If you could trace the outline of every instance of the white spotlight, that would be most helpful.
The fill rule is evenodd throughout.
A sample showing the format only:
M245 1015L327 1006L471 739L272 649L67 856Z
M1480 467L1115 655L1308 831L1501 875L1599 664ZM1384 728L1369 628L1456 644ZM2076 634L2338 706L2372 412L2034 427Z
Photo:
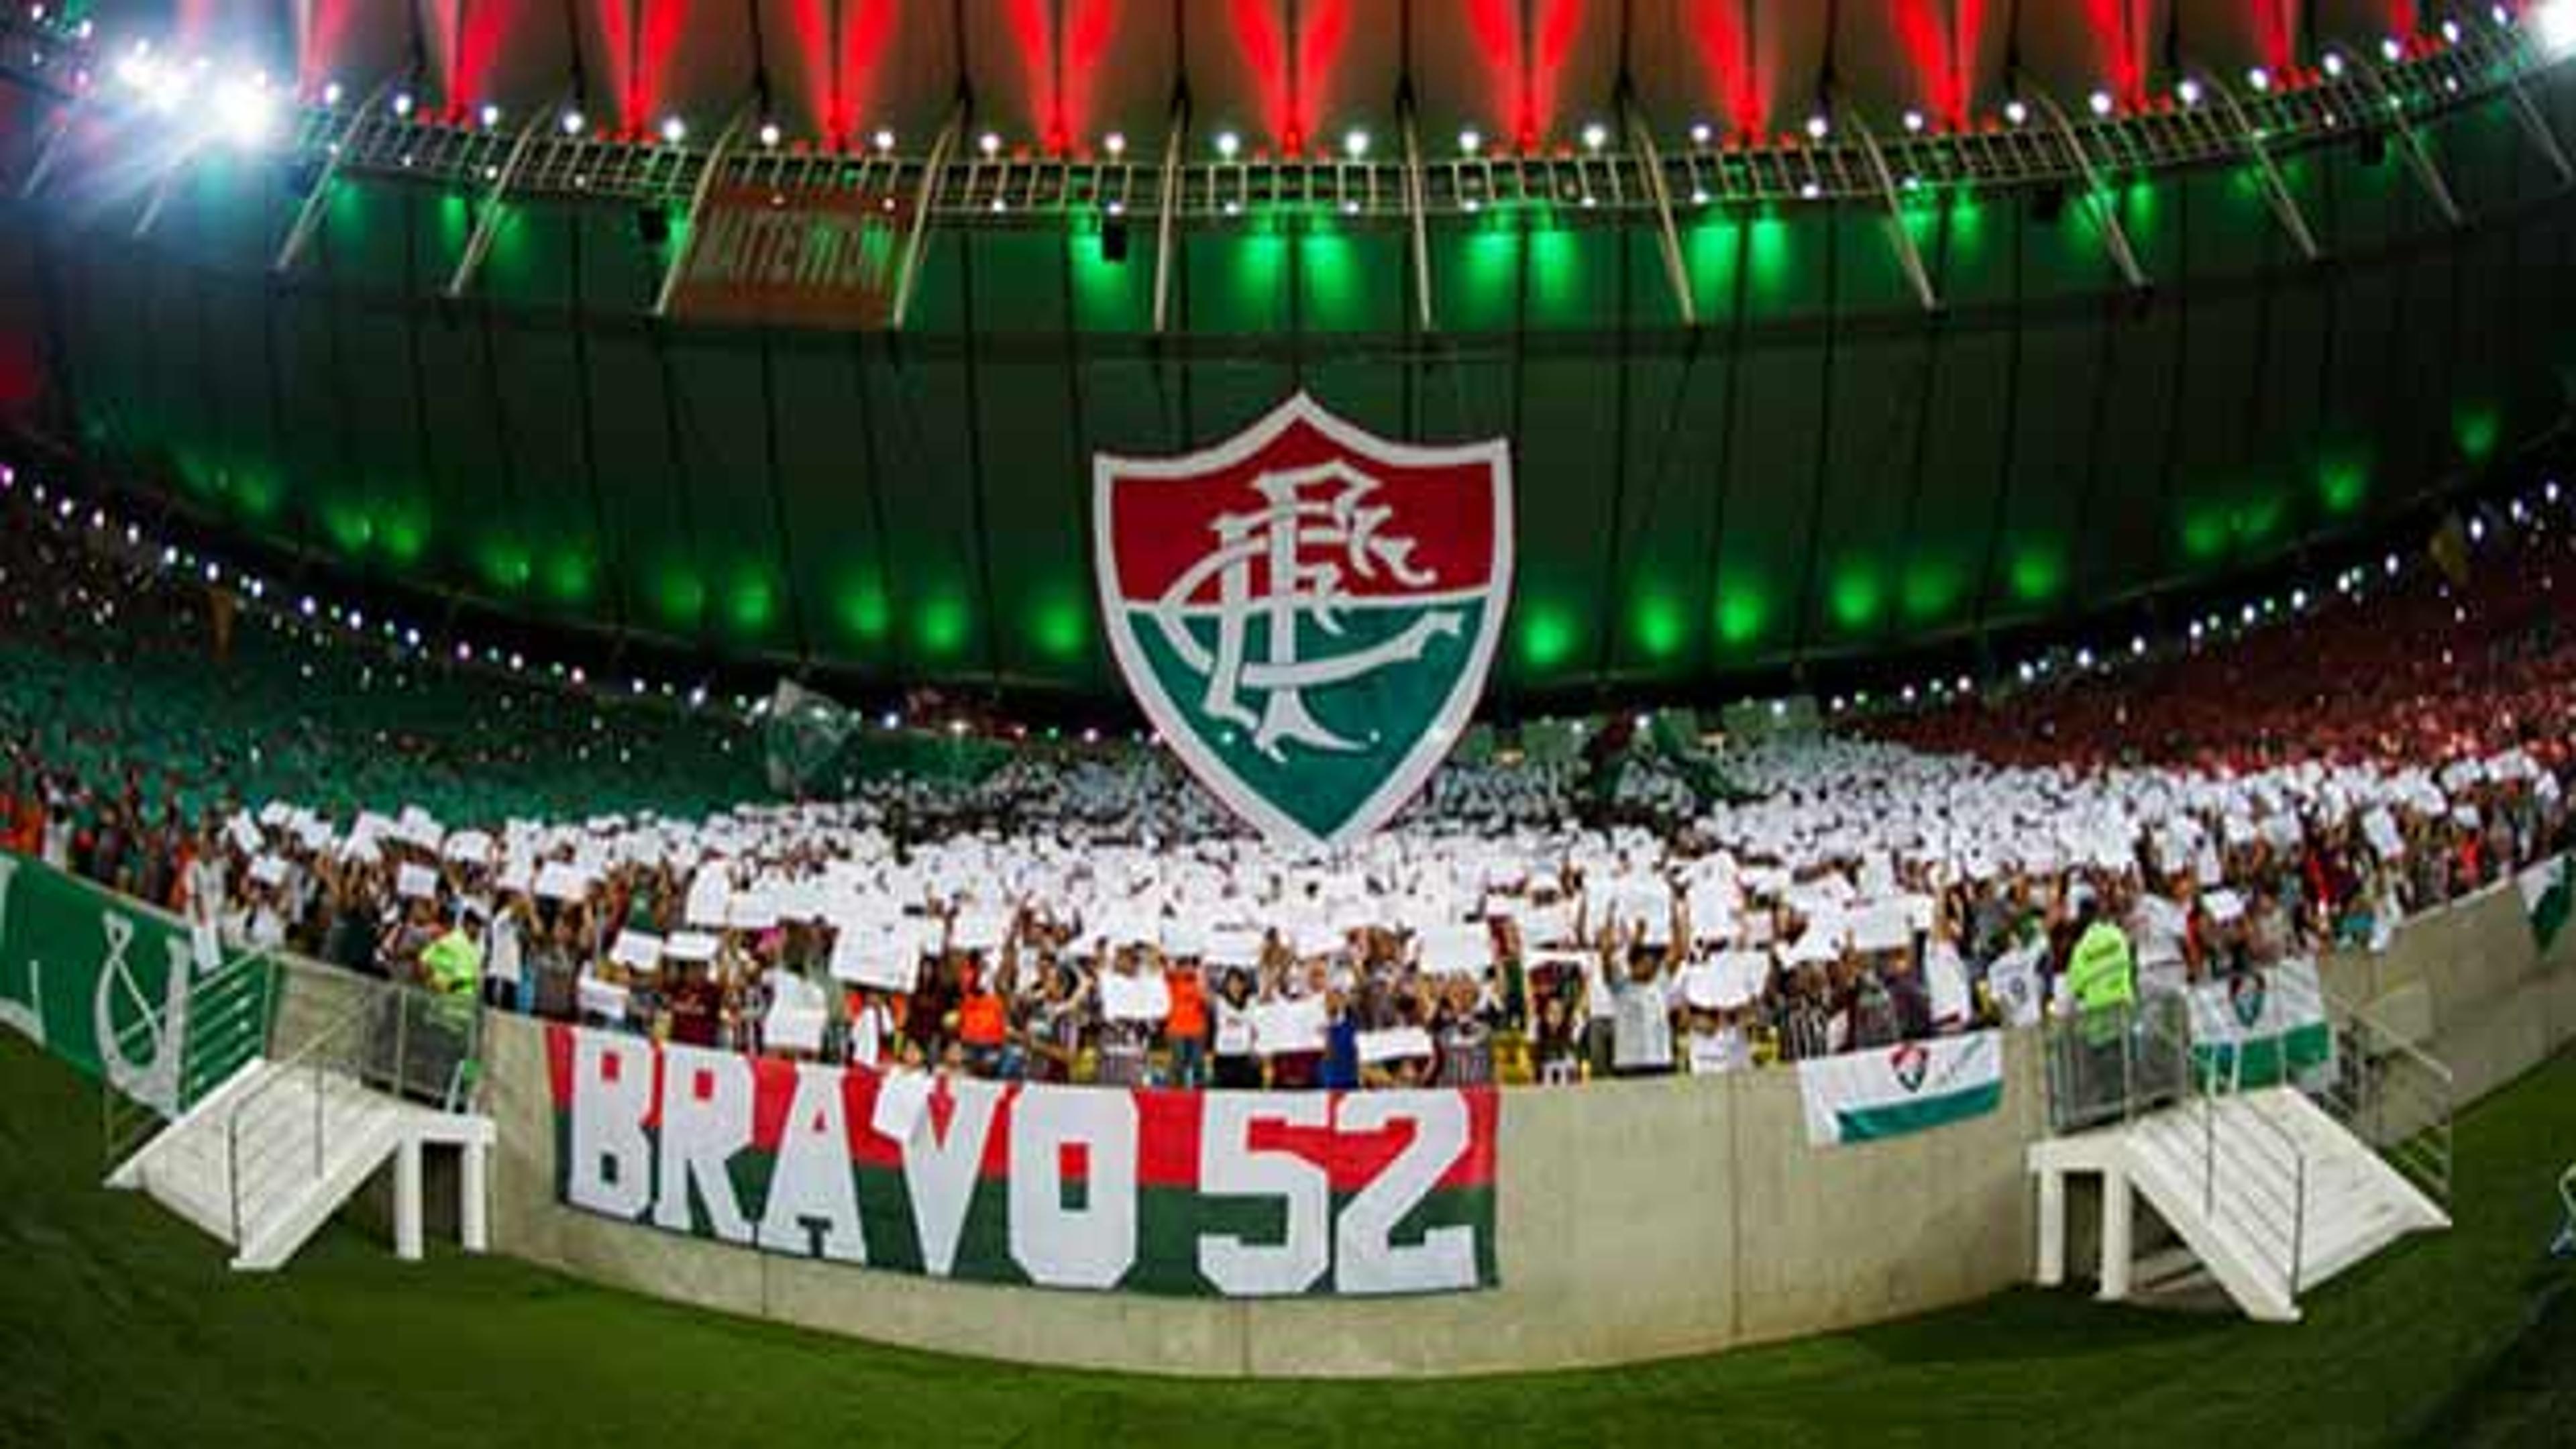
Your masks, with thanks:
M2008 123L2017 127L2025 123L2028 117L2028 109L2024 102L2017 98L2008 101L2004 109L2004 114Z
M688 133L688 128L684 119L675 115L665 119L661 127L661 135L666 145L677 147L685 141Z
M764 148L774 149L782 142L782 129L773 121L767 121L761 125L758 138Z
M273 99L263 88L245 80L233 80L221 85L214 98L214 117L224 139L241 147L257 147L268 139L274 126L275 110Z
M1829 133L1831 128L1829 119L1821 113L1811 114L1805 123L1805 134L1812 140L1822 141Z
M2271 84L2271 78L2267 69L2260 66L2249 68L2246 79L2249 87L2257 92L2267 92Z
M2177 85L2176 96L2185 107L2193 107L2198 105L2202 97L2201 87L2195 79L2185 78Z
M2114 99L2107 91L2098 89L2088 96L2088 107L2095 117L2108 117L2113 112L2115 105Z
M1346 134L1343 145L1345 155L1350 159L1355 161L1364 159L1369 152L1371 140L1369 133L1363 129L1353 129Z
M2530 23L2535 37L2544 51L2552 57L2562 56L2576 50L2576 0L2549 0L2530 11Z
M565 112L561 119L561 128L566 135L577 137L586 129L586 118L582 112L576 109Z
M1587 151L1597 152L1605 148L1608 138L1608 128L1603 124L1596 121L1585 124L1580 135L1582 142Z
M1103 146L1107 155L1114 159L1123 157L1127 147L1127 142L1122 132L1111 132L1104 139Z

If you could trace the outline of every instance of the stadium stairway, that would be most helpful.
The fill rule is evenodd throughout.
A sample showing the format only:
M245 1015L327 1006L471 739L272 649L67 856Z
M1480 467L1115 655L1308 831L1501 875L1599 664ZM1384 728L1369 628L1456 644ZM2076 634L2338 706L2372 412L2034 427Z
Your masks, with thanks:
M496 1133L490 1118L426 1107L368 1085L360 1076L317 1061L253 1059L109 1173L110 1188L139 1191L235 1250L230 1265L237 1271L277 1270L390 1160L394 1168L393 1214L396 1252L409 1261L422 1254L422 1160L425 1149L442 1144L460 1149L459 1233L466 1251L482 1253L488 1245L484 1182Z
M2107 1302L2129 1299L2136 1283L2134 1198L2142 1197L2236 1305L2257 1321L2296 1322L2299 1296L2410 1233L2449 1227L2448 1215L2415 1179L2303 1091L2282 1086L2234 1093L2205 1093L2116 1125L2041 1141L2029 1150L2028 1163L2040 1186L2038 1282L2047 1287L2064 1282L2066 1250L2065 1182L2070 1175L2097 1174L2104 1181L2100 1297Z

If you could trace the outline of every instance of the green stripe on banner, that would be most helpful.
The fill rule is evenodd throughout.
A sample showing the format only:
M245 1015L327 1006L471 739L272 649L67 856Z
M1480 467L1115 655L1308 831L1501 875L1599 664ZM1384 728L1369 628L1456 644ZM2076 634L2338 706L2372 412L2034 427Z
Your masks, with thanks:
M2254 1038L2242 1043L2243 1065L2240 1076L2233 1059L2237 1048L2228 1045L2196 1046L2193 1050L2194 1061L2204 1074L2211 1073L2250 1088L2275 1086L2333 1062L2333 1040L2330 1026L2311 1022L2280 1036Z
M1998 1081L1958 1092L1880 1106L1844 1108L1836 1112L1840 1141L1851 1143L1884 1140L1955 1123L1998 1110L2004 1086Z

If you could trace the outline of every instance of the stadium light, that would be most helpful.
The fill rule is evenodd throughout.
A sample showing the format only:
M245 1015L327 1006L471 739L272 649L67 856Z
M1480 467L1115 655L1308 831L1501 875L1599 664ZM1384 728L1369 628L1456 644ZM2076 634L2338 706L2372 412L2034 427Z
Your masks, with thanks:
M276 117L274 99L262 85L250 80L231 80L221 86L214 97L213 114L221 136L234 146L254 148L266 143L273 131Z
M1003 142L997 133L990 131L981 133L978 142L978 148L983 155L989 158L998 155Z
M1831 128L1831 123L1825 115L1820 112L1809 115L1805 123L1805 133L1810 140L1821 141L1829 135Z
M503 118L503 112L499 104L486 102L479 110L479 122L486 129L497 128Z
M2017 97L2007 102L2004 109L2005 118L2010 125L2018 127L2027 122L2028 112L2026 104Z
M1714 127L1704 120L1692 124L1689 133L1692 142L1696 145L1704 147L1710 145L1714 137Z
M2446 44L2455 45L2460 43L2462 32L2456 19L2445 19L2440 26L2440 32Z
M2324 73L2330 78L2338 79L2344 74L2345 62L2339 51L2328 50L2324 55L2321 62Z
M397 92L390 103L394 114L399 118L408 119L412 114L415 107L415 99L408 90Z
M1224 130L1217 133L1214 139L1215 148L1221 159L1232 160L1237 156L1241 147L1241 140L1238 134L1231 130Z
M2400 40L2392 36L2383 38L2380 48L2382 56L2388 63L2395 64L2403 60L2404 47Z
M874 133L872 140L875 147L881 154L891 152L895 147L897 138L895 132L888 128L879 128Z
M2097 117L2109 117L2115 108L2115 100L2106 90L2096 89L2088 96L2088 106L2092 114Z
M2554 58L2576 51L2576 0L2548 0L2532 10L2530 18L2533 35L2545 53Z
M1349 159L1356 161L1364 159L1369 152L1371 141L1369 133L1364 129L1355 128L1345 135L1343 145L1344 153Z
M2250 67L2246 76L2249 87L2259 93L2268 92L2271 84L2271 77L2267 69L2261 66Z
M1907 132L1911 134L1919 134L1925 129L1926 121L1921 111L1909 108L1903 114L1902 121Z
M1107 134L1103 143L1106 154L1114 159L1123 157L1127 146L1127 141L1122 132L1113 131Z
M2176 87L2176 96L2186 108L2197 106L2202 98L2202 91L2198 82L2191 78L2185 78Z
M1608 129L1602 122L1594 121L1586 124L1581 131L1581 141L1586 150L1597 153L1605 147L1608 137Z
M684 142L688 133L688 128L683 118L673 115L665 119L661 127L661 135L667 145L678 147Z
M1473 128L1466 128L1459 133L1458 142L1461 153L1470 156L1478 154L1483 146L1483 139L1480 132Z
M336 107L341 104L345 93L341 83L332 80L324 86L322 93L323 104L327 107Z
M561 127L565 135L576 137L580 136L586 128L586 117L579 109L565 111L561 119Z
M775 121L764 121L759 129L758 138L763 148L774 149L781 143L782 131Z

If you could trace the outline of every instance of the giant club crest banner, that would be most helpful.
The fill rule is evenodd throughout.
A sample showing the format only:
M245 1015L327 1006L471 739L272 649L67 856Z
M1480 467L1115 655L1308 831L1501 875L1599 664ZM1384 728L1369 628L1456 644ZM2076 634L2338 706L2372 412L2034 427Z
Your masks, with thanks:
M1299 394L1235 437L1205 451L1163 460L1099 456L1093 485L1096 570L1104 625L1127 685L1164 739L1204 786L1263 835L1292 846L1337 848L1372 832L1408 802L1459 739L1480 697L1509 604L1514 545L1509 447L1502 439L1458 447L1417 447L1373 437Z

